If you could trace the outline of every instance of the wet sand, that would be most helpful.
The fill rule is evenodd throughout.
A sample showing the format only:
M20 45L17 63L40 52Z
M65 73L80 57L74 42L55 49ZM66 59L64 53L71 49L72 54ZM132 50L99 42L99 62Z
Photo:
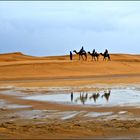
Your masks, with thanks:
M16 91L14 88L16 94L12 95L8 95L4 94L5 90L1 90L0 98L8 103L0 107L0 114L1 112L0 121L0 138L4 139L5 138L26 138L57 138L113 138L129 138L133 139L135 138L139 138L140 126L140 116L139 107L124 106L108 107L97 107L85 106L69 105L56 103L27 100L22 99L21 96L20 90ZM25 95L30 95L35 94L32 92L30 92ZM11 107L15 104L18 107L13 108Z
M140 82L140 55L114 54L111 55L111 61L102 61L102 56L98 62L92 61L90 55L87 61L78 60L78 56L74 56L74 60L70 61L68 56L50 57L37 57L27 56L20 53L12 53L10 54L6 54L0 55L0 93L8 92L11 94L0 94L0 100L5 100L7 104L1 105L0 112L0 139L7 139L12 138L16 139L20 138L24 139L29 138L64 138L129 138L134 139L140 137L140 109L137 107L126 106L106 107L85 107L74 105L70 105L48 102L26 100L19 97L23 91L30 95L31 94L35 94L41 87L41 92L46 94L50 89L56 91L67 90L95 90L96 87L100 86L104 88L106 85L113 86L128 86L135 85L139 86ZM25 105L30 107L8 108L8 104ZM112 114L97 116L99 117L92 117L91 113L99 114L112 112ZM17 93L16 95L12 95L12 92Z

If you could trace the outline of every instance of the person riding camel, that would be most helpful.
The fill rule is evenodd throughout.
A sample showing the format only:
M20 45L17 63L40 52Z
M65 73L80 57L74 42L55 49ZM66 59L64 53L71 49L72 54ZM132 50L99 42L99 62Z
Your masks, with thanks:
M95 50L94 48L92 53L95 54Z
M104 54L108 54L108 50L106 48Z
M80 51L81 54L84 50L84 48L83 45Z

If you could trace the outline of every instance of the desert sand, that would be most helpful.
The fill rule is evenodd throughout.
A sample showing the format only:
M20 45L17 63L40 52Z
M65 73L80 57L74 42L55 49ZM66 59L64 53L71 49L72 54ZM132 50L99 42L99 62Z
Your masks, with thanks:
M84 108L80 106L74 105L73 106L54 103L46 102L25 100L9 94L0 94L0 99L6 101L10 104L26 105L31 107L27 108L16 108L12 109L7 107L7 104L3 107L0 108L0 138L3 139L34 138L32 139L39 138L59 138L63 139L68 138L114 138L129 138L131 139L140 138L140 120L138 119L140 116L140 109L137 107L99 107L101 108L93 107L88 107ZM73 55L73 61L69 60L69 55L61 56L38 57L25 55L19 52L14 52L16 53L0 54L0 85L1 93L8 91L20 92L25 91L29 94L34 94L34 91L39 88L42 88L46 89L55 87L56 88L62 89L66 87L70 87L69 90L74 87L79 89L77 90L85 90L87 85L107 85L111 86L118 85L140 85L140 55L120 54L111 54L111 61L103 61L103 57L101 55L99 61L95 61L91 60L91 56L88 56L88 61L79 60L77 55ZM119 117L119 119L113 118L108 119L105 116L97 118L83 117L84 114L90 112L114 112L116 116L116 114L124 110L127 112L129 117ZM81 113L70 119L63 120L59 118L61 113L68 111L77 111ZM41 116L36 117L32 113L32 118L20 117L20 112L27 111L40 111L49 110L44 113L37 113ZM52 113L50 118L44 118L43 116L48 115L50 110L57 110L58 112Z

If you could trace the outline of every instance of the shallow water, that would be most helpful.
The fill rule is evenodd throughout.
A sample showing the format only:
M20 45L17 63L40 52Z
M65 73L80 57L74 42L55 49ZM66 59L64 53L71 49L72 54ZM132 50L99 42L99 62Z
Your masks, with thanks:
M0 99L0 110L1 108L6 109L16 109L20 108L18 109L23 108L30 108L32 106L26 105L12 104L7 102L7 101Z
M105 116L112 115L114 113L112 112L90 112L88 113L84 116L92 117L96 117Z
M54 102L58 103L74 105L83 105L100 106L136 106L140 106L140 90L136 89L138 88L131 87L130 88L112 89L108 89L95 91L73 92L67 93L69 92L64 93L48 94L41 94L29 96L23 97L24 99L40 101Z

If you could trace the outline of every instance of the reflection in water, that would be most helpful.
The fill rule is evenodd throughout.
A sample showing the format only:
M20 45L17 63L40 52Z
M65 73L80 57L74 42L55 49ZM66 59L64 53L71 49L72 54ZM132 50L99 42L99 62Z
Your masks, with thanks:
M73 92L71 92L71 102L73 102Z
M93 97L94 102L96 102L96 101L99 97L100 96L99 93L93 93L92 96L89 97L90 101Z
M100 97L105 98L107 102L108 100L109 102L109 98L110 96L111 90L108 90L104 91L103 95L100 96L100 94L103 94L99 92L99 91L95 93L94 93L90 96L88 98L88 93L87 92L85 93L83 92L82 94L81 91L79 97L77 97L74 101L74 102L78 102L79 100L82 104L86 104L85 103L88 99L91 100L93 99L96 104L97 99ZM73 102L73 92L71 92L71 102Z
M22 98L31 100L40 101L57 102L62 103L80 105L90 105L105 106L109 106L120 105L124 106L133 105L140 105L140 90L138 90L134 88L124 88L120 89L116 88L117 89L109 89L105 90L101 89L97 89L97 91L91 91L81 92L76 91L74 92L70 92L68 95L68 92L64 93L51 94L40 94L40 93L37 95L29 95Z
M87 102L88 97L88 93L83 93L85 92L81 93L80 92L80 97L76 98L75 101L76 102L78 102L80 100L82 104L85 104L86 100Z
M110 96L111 90L107 90L109 91L104 91L104 95L103 93L102 98L104 97L106 100L107 101L108 101Z

